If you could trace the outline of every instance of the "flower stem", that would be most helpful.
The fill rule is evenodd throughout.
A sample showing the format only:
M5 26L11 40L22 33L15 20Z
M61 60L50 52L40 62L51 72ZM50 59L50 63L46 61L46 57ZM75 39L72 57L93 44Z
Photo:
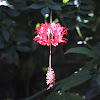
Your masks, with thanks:
M49 62L49 66L51 70L51 43L50 46L50 51ZM50 17L50 23L52 23L52 10L51 8Z
M51 43L50 45L50 50L49 61L49 68L51 68Z
M52 23L52 10L51 8L50 17L50 23Z

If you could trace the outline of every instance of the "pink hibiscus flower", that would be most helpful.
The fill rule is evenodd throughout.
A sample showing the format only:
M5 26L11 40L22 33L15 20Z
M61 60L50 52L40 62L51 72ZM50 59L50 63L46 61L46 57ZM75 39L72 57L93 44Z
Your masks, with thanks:
M41 26L37 27L36 30L35 35L37 32L37 36L34 36L36 37L32 40L39 42L38 43L42 45L47 45L48 47L51 43L53 46L57 46L59 42L60 44L62 42L67 43L68 39L64 38L63 39L63 35L67 35L68 33L67 32L68 28L61 26L58 22L57 24L53 23L49 23L45 22L46 23L41 23Z

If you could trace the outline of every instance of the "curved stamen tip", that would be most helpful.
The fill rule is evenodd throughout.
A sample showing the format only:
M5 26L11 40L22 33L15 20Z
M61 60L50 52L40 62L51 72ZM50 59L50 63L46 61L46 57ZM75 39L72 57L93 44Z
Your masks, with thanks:
M52 84L48 86L50 87L47 88L48 91L51 87L53 90L53 85Z

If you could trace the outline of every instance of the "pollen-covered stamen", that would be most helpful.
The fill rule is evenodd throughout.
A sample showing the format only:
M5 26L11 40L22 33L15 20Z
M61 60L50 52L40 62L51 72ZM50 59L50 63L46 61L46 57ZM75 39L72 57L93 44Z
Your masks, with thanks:
M49 42L52 41L53 38L51 37L53 37L51 33L50 32L48 39Z
M49 86L47 89L47 90L51 88L52 88L55 83L55 74L52 68L48 67L48 70L46 76L47 76L46 79L47 86L48 84Z
M48 42L51 42L53 38L52 32L53 31L48 28L47 33L47 38Z

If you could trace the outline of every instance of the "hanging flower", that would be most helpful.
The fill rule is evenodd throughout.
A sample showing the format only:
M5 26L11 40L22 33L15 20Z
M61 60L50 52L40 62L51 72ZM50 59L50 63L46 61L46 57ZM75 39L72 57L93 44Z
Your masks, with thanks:
M35 38L33 40L38 42L39 44L44 45L50 46L50 52L49 61L49 65L48 70L46 76L46 81L47 85L49 85L49 87L47 89L47 90L51 88L53 88L53 86L55 83L55 74L52 68L51 67L51 43L54 47L55 46L59 45L57 44L63 42L63 43L67 43L68 39L64 38L63 39L63 35L67 35L68 33L67 32L68 28L61 26L58 22L57 24L53 23L49 23L45 22L46 23L41 23L41 25L40 26L36 28L36 30L35 35L37 32L37 36L35 36Z
M39 42L38 43L42 45L47 45L48 46L52 44L53 46L57 46L59 42L60 44L62 42L67 43L68 39L64 38L63 39L63 35L67 35L68 33L67 32L68 28L61 26L58 22L57 24L53 23L49 23L45 22L46 23L41 23L41 26L37 27L36 30L35 35L37 32L37 36L34 36L36 37L32 40Z
M55 74L52 68L48 67L48 70L46 76L47 76L46 79L47 86L48 84L49 86L47 89L47 90L51 88L52 88L55 83Z

